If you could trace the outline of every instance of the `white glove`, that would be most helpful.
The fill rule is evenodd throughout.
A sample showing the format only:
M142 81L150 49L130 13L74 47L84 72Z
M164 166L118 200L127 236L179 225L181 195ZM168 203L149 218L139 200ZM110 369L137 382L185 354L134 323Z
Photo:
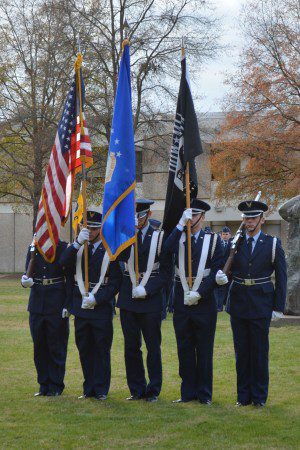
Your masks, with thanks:
M182 227L184 227L188 221L192 219L192 210L191 208L187 208L183 213L181 218L179 222L179 225Z
M77 237L77 241L81 246L84 242L89 240L89 235L90 233L88 229L86 228L82 228L82 229L78 235Z
M65 308L63 308L62 312L62 316L63 320L65 318L69 318L71 315L67 309Z
M83 296L83 299L81 307L83 309L94 309L95 304L96 306L96 301L94 295L92 293L88 293L90 294Z
M26 275L22 275L21 282L21 283L24 288L31 287L34 285L34 282L32 278L28 278Z
M218 270L217 274L216 275L215 280L218 285L224 285L228 283L228 278L226 274L221 270Z
M198 303L198 301L201 297L199 293L195 291L187 291L189 292L184 292L184 305L190 306L199 304Z
M145 288L143 286L139 285L137 287L132 290L132 297L135 298L145 298L147 294Z
M135 227L138 227L138 218L136 214L135 217Z
M283 318L283 313L281 312L276 311L272 311L272 321L275 321L279 319Z

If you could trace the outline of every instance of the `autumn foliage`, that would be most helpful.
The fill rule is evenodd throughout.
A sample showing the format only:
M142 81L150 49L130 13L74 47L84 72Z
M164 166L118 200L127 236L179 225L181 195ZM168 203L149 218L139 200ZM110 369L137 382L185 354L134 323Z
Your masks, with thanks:
M218 135L213 148L212 169L218 184L216 195L223 198L254 196L258 190L263 190L263 197L271 200L274 205L286 198L299 194L300 156L299 148L300 128L300 78L299 4L297 0L254 0L244 9L241 17L246 38L246 44L236 75L228 80L234 91L226 100L226 120Z

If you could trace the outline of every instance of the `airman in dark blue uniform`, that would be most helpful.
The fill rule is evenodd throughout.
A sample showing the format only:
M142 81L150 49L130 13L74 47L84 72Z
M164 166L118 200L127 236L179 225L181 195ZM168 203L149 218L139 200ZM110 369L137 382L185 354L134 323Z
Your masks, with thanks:
M243 221L245 225L245 235L242 239L236 253L232 269L232 281L230 286L226 309L230 315L235 349L237 378L237 406L252 404L259 407L265 405L268 395L269 374L268 367L269 339L269 328L272 315L284 311L286 295L286 287L287 281L285 256L279 239L265 234L261 231L261 226L264 222L263 213L268 210L267 205L259 201L242 201L237 207L242 213ZM270 278L275 271L275 288Z
M120 316L125 346L125 360L127 381L131 396L126 400L138 400L144 398L150 402L156 402L160 393L162 384L161 337L161 326L163 303L163 290L166 278L161 275L164 270L160 265L160 250L162 243L162 235L149 224L150 206L155 202L145 199L138 199L136 208L138 219L138 261L140 277L140 284L134 288L135 280L134 268L133 247L122 256L127 260L117 304L120 309ZM147 365L149 380L148 384L146 380L141 348L143 335L147 350ZM147 271L148 265L153 251L153 266ZM168 274L169 267L165 270ZM146 282L148 271L149 277Z
M73 278L72 301L70 311L75 317L75 339L79 354L84 377L83 395L78 398L94 397L98 400L106 400L110 385L111 375L111 369L110 354L113 336L113 300L119 289L122 277L122 273L118 262L110 262L100 239L101 217L100 211L90 209L87 213L87 227L81 230L75 242L65 250L60 259L61 264L73 272L77 277ZM84 241L89 241L88 275L89 279L89 293L85 293L84 280L84 262L83 247ZM101 285L97 287L97 285L101 280Z
M219 286L215 289L214 293L216 300L217 304L218 312L222 312L224 306L226 302L228 291L229 286L228 283L225 285ZM230 246L231 238L231 231L229 227L226 226L222 228L220 235L221 239L221 243L224 255L224 258L227 253L227 247Z
M194 198L191 205L192 209L185 210L179 223L167 239L164 246L163 255L167 256L171 254L175 254L175 277L174 310L173 322L176 336L179 362L179 374L182 380L181 387L181 398L174 403L197 400L201 403L210 405L212 397L213 359L213 351L217 314L217 309L213 291L216 285L215 276L218 269L222 268L223 258L220 237L213 233L205 233L201 228L202 222L205 218L205 212L211 208L206 202ZM192 239L192 268L193 286L191 290L187 283L188 267L186 237L183 232L187 221L191 219Z
M51 263L47 262L39 252L35 250L33 275L31 279L24 275L22 276L21 283L23 287L31 287L28 306L30 329L34 347L34 360L37 372L37 380L40 386L39 391L34 396L59 396L63 391L68 339L69 335L69 321L67 311L68 302L65 278L65 270L59 262L59 258L67 246L66 242L59 241L57 246L55 260ZM26 257L25 274L31 257L30 249Z
M162 316L162 320L165 320L167 316L168 302L168 300L171 294L172 288L172 283L168 283L168 285L165 290L164 288L163 291L163 303ZM161 221L158 221L160 220L150 218L149 220L149 224L151 225L154 230L159 230L161 225Z

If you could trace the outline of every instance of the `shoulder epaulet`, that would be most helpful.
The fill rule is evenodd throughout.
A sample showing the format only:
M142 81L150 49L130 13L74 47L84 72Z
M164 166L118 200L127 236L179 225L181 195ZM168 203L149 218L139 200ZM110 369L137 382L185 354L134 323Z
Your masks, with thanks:
M278 237L270 234L265 234L266 237L273 239L278 239Z

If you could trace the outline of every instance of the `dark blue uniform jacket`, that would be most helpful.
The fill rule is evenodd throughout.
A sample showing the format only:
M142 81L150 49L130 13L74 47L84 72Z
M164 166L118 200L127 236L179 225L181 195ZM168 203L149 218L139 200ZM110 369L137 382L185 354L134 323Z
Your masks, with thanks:
M28 311L32 313L43 314L54 314L61 313L62 309L66 307L68 302L67 295L66 282L49 285L44 285L35 283L30 289L30 293L28 307ZM46 262L40 253L36 250L33 279L49 279L61 277L65 277L66 274L64 269L59 262L60 256L67 246L67 242L59 241L57 247L55 260L51 263ZM31 255L30 248L29 249L27 255L25 267L25 273L26 273L29 263Z
M217 307L215 299L213 295L213 291L216 286L215 277L218 270L222 268L224 257L220 238L218 235L216 246L212 257L211 255L214 235L213 233L211 237L209 250L207 259L205 269L210 269L210 274L202 280L198 290L201 297L197 305L192 306L194 312L205 314L217 311ZM164 246L163 253L164 256L170 257L170 254L175 254L175 266L179 267L178 259L179 243L182 233L178 228L175 228L166 241ZM175 279L174 306L174 311L180 311L191 310L191 306L184 306L184 295L182 286L180 281L177 276ZM202 249L205 232L201 229L195 247L192 252L192 276L196 277ZM185 268L186 277L188 276L187 253L187 248L186 246L185 257L186 255Z
M77 317L96 319L101 317L106 314L111 315L113 306L114 297L118 292L122 278L122 273L118 262L110 262L108 270L104 282L95 295L96 304L93 310L81 308L82 300L82 295L78 287L75 283L74 276L76 272L76 258L78 250L71 244L62 254L60 258L60 262L65 268L71 272L72 276L72 291L70 295L71 299L70 312ZM101 242L93 254L89 256L89 267L88 265L89 282L94 284L98 283L105 250ZM82 267L83 281L84 279L84 255L82 255ZM92 288L88 289L91 293Z
M262 284L248 286L242 285L232 280L227 301L226 311L233 316L247 319L270 318L273 310L279 311L283 312L286 298L286 287L287 283L286 264L285 256L279 238L277 241L274 264L272 264L272 255L273 237L265 234L261 232L250 258L247 251L247 247L246 238L242 238L240 245L235 256L232 268L232 275L240 278L255 279L266 277L271 277L272 273L275 272L275 288L272 281Z
M160 262L160 267L156 274L150 277L145 287L147 294L146 299L132 299L132 284L128 272L125 270L117 304L118 308L139 313L161 312L163 308L163 290L171 280L172 274L172 264L168 258L162 258L162 252L159 257L156 252L155 262ZM142 273L146 272L150 248L152 234L156 230L150 225L144 238L142 246L139 247L138 252L139 272ZM129 257L131 248L128 250L123 252L120 259L127 261Z

